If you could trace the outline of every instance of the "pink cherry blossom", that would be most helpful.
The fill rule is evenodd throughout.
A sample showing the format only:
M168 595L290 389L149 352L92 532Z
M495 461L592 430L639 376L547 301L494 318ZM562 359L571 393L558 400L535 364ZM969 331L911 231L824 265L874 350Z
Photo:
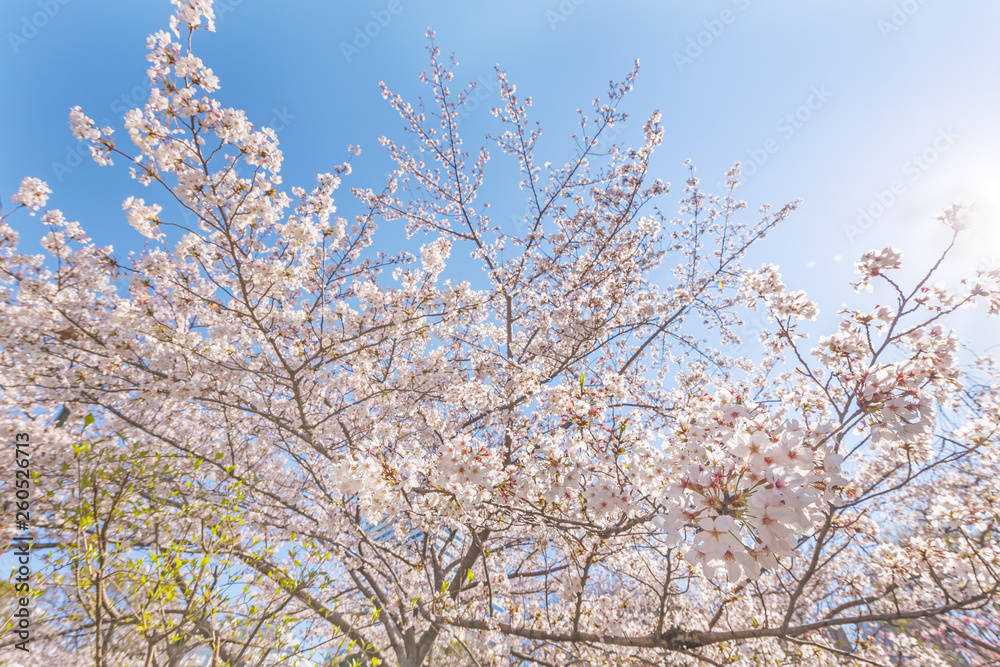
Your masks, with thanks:
M1000 314L1000 272L988 269L946 284L936 264L907 283L901 249L871 250L855 264L872 302L842 307L828 325L815 302L774 264L745 268L747 252L795 211L798 201L752 216L735 196L741 165L727 171L728 194L707 194L689 161L677 216L661 213L676 202L651 165L665 135L659 112L649 114L633 147L606 139L627 118L619 107L637 80L638 64L581 116L572 153L542 157L531 102L498 67L494 133L468 149L457 123L469 94L429 33L425 101L419 106L381 85L406 132L378 141L395 168L384 183L359 184L350 157L305 185L282 183L283 154L275 132L215 98L219 79L195 53L200 29L215 29L209 0L175 0L170 26L147 39L149 99L122 118L129 142L117 143L77 106L70 111L71 131L103 166L127 160L135 191L121 206L144 251L125 257L93 242L70 212L47 208L50 188L27 177L0 223L0 418L7 433L29 431L40 445L31 458L38 573L31 665L173 665L199 654L227 665L283 664L307 655L385 665L539 665L987 664L996 658L1000 554L1000 369L992 359L968 356L953 327L957 310L975 306ZM23 208L39 215L41 254L26 253L7 219ZM497 225L510 194L495 198L492 178L515 172L521 227ZM406 232L405 252L386 256L381 239ZM0 649L0 664L29 660L8 644ZM959 234L962 210L952 207L941 220ZM764 323L746 342L748 316Z

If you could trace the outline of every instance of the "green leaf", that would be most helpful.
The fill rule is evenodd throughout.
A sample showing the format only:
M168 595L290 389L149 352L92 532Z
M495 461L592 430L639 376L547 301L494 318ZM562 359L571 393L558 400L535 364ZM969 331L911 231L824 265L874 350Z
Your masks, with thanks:
M91 413L89 413L85 416L84 421L84 427L88 426L91 424L95 423L95 419Z

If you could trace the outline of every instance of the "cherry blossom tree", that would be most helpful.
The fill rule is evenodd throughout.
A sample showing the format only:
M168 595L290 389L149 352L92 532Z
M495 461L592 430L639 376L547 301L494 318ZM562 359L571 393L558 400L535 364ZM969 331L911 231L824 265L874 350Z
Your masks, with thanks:
M333 195L351 171L349 159L306 187L284 188L276 134L212 98L220 82L191 49L199 30L214 30L211 0L176 0L169 30L148 37L150 99L124 116L127 143L74 107L69 125L100 165L127 163L132 178L153 192L124 200L124 213L147 247L128 259L92 242L81 225L48 206L49 186L26 177L0 225L0 421L6 433L28 430L39 444L33 458L36 576L31 653L19 652L15 633L0 638L0 664L39 665L254 665L984 665L1000 659L1000 551L998 546L1000 374L993 360L968 354L947 323L956 310L977 304L1000 313L1000 271L982 271L951 287L933 281L965 223L957 206L940 217L952 235L938 262L912 284L902 280L900 249L872 250L857 262L859 306L841 308L837 330L809 339L818 306L783 282L777 266L743 267L746 251L795 211L797 203L752 215L736 197L739 163L727 175L727 193L706 194L691 168L675 218L662 212L670 187L650 174L650 158L664 136L658 113L646 120L638 148L604 140L627 116L619 109L639 66L580 117L573 158L554 166L535 157L540 128L529 119L530 104L498 68L497 132L470 154L456 129L471 86L453 90L453 65L429 38L428 101L413 105L383 85L383 95L405 123L405 136L380 140L396 168L386 185L351 189L352 220L338 215ZM23 254L7 218L28 213L44 226L43 255ZM757 355L734 356L744 318L755 310L768 320ZM518 188L487 185L488 145L520 170ZM376 253L377 228L420 238L419 256ZM527 201L523 223L513 230L491 218L490 192L497 201Z

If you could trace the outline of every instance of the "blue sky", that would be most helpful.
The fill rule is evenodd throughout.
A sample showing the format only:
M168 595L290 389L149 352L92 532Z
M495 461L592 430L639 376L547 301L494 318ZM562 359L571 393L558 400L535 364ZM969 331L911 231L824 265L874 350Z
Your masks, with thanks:
M346 186L379 187L387 162L377 140L381 133L400 138L401 123L379 94L379 79L409 99L424 93L416 75L427 64L425 30L433 26L442 51L457 53L459 81L490 80L495 62L508 71L520 94L533 96L533 116L542 122L541 158L557 164L571 157L575 110L606 91L609 80L623 78L637 57L643 68L625 107L633 117L624 137L637 137L643 118L660 108L667 137L653 165L679 197L685 175L683 160L690 157L709 190L736 159L752 172L740 194L751 206L805 199L798 213L754 252L750 264L777 263L790 287L806 289L820 304L826 328L840 303L851 299L852 261L869 248L896 245L916 264L926 266L947 235L934 218L955 200L975 204L974 227L960 247L956 269L1000 265L1000 124L996 121L1000 87L1000 3L984 0L818 0L810 2L747 0L678 1L508 0L501 2L386 0L347 3L298 0L216 0L217 34L198 34L195 51L220 76L222 104L245 108L254 124L275 126L285 155L284 184L311 185L313 177L345 159L349 143L364 149ZM130 195L158 199L129 178L125 167L102 168L80 155L67 126L68 109L77 103L93 118L120 128L123 113L146 100L145 36L165 26L172 7L166 0L4 0L0 5L0 194L6 207L22 176L46 179L55 192L49 203L79 221L99 243L113 243L120 252L141 248L141 238L128 227L120 202ZM488 108L500 102L497 91L484 86L486 99L463 120L467 147L474 149L493 126ZM996 339L997 323L973 318L964 325L981 349ZM29 249L40 234L35 217L19 216L13 221ZM496 184L495 198L520 211L516 183ZM344 213L352 211L345 188L340 199Z

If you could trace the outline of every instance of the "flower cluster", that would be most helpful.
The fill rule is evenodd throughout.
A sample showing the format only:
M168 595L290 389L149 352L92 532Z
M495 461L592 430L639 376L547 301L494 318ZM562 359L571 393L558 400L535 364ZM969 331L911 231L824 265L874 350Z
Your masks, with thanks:
M45 207L51 192L47 184L39 179L30 177L26 177L22 181L17 193L11 197L13 201L19 203L23 206L28 209L30 214L34 215L37 210Z
M884 275L886 271L901 268L902 252L896 248L888 247L881 250L872 250L864 254L861 260L855 263L856 272L862 274L862 279L853 285L858 293L864 288L870 292L874 290L870 280L874 277Z
M146 238L163 238L162 232L158 232L156 228L160 221L159 214L162 210L160 206L155 204L147 206L142 198L129 197L123 203L123 208L126 212L130 225Z
M832 487L846 483L838 471L843 457L815 444L821 432L811 433L797 423L782 423L768 414L764 407L732 392L720 391L712 396L691 397L686 406L691 414L705 415L708 419L683 419L664 445L672 483L664 488L662 503L670 509L656 520L659 527L670 535L672 544L680 544L686 527L695 527L694 547L686 555L691 562L702 565L709 576L714 576L717 569L724 566L731 580L738 580L741 568L749 578L759 577L762 568L776 568L778 557L792 557L796 535L811 528L819 513L832 497Z

